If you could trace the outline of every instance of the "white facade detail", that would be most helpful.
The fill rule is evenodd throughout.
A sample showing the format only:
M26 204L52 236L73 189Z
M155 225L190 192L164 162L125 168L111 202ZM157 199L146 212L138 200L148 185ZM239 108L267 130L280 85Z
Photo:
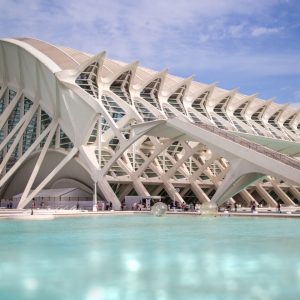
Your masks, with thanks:
M94 207L97 199L112 202L113 208L119 210L123 201L127 195L160 196L166 201L202 203L212 201L220 205L227 201L248 205L253 201L273 208L279 202L287 206L300 205L300 111L286 104L277 104L272 100L265 101L254 95L244 95L235 90L228 91L218 87L214 84L208 85L194 81L190 78L183 79L169 74L165 71L157 72L139 66L137 62L127 64L106 58L105 51L94 56L72 49L60 47L30 38L0 40L0 198L5 199L21 194L18 209L28 206L31 200L44 189L50 189L58 185L62 188L85 188L94 192Z

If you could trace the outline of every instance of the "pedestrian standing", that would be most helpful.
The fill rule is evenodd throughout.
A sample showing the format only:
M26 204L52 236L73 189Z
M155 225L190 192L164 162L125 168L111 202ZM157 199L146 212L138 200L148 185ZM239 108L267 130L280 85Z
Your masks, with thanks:
M235 201L234 206L235 212L237 212L237 203Z
M281 213L281 205L278 201L277 206L277 212L280 213Z

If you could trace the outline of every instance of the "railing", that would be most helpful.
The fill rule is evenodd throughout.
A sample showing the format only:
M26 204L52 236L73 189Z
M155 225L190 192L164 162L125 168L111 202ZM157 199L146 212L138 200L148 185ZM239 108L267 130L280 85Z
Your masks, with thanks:
M216 127L212 125L207 124L200 121L201 122L193 123L197 126L203 129L214 133L225 138L241 145L247 148L255 151L265 155L271 158L279 161L296 169L300 170L300 161L299 161L281 153L279 153L275 151L256 143L252 142L240 137L234 135Z

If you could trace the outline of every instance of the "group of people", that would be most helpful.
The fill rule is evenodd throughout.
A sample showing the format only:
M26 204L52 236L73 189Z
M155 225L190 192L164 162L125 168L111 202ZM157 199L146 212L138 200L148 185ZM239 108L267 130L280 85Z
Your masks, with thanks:
M179 209L179 210L181 209L183 211L195 211L196 205L196 203L182 203L176 202L175 205L175 209ZM169 210L170 209L174 208L174 204L172 203L173 204L169 206Z
M13 201L10 199L0 199L0 207L2 207L2 206L7 208L8 209L12 209L13 207ZM3 202L5 203L2 203Z
M226 202L226 210L228 211L232 211L232 203L228 202ZM234 202L233 207L234 207L234 211L237 212L238 206L236 202ZM222 208L220 207L218 207L218 209L220 212Z
M99 202L101 201L97 202L97 210L100 211L108 210L112 210L112 202L109 201L105 202ZM78 200L76 204L76 209L79 210L80 208L80 204Z
M35 198L34 197L31 204L31 208L33 209L36 209L38 206ZM40 201L39 206L39 208L45 208L45 203L42 199L42 201Z

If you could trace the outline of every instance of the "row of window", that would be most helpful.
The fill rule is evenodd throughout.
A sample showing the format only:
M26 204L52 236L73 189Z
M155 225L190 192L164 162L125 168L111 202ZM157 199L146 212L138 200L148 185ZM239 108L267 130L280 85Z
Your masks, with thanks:
M259 109L251 116L251 120L246 120L242 114L248 103L243 104L234 111L233 115L229 117L225 109L226 106L231 97L230 95L226 96L214 107L213 111L209 113L206 109L206 103L209 95L209 91L203 92L192 104L192 108L187 112L183 104L183 99L187 86L183 85L176 90L167 100L168 105L161 106L158 96L161 83L161 78L157 78L145 87L140 94L140 97L159 110L163 109L163 111L168 118L175 118L176 114L173 109L185 115L189 115L193 122L199 122L203 117L208 120L213 124L222 129L272 137L279 139L294 140L296 133L290 124L292 120L284 122L283 126L279 126L276 121L281 111L279 111L268 119L268 124L262 121L261 116L265 108L265 105ZM132 101L129 90L130 82L132 74L131 71L127 71L122 74L111 84L110 89L113 93L130 105L134 105L137 111L145 122L152 121L158 118L140 101ZM125 114L121 107L110 97L106 96L102 96L102 103L117 123ZM83 77L85 81L93 77L96 85L96 74L99 67L94 63L83 72L79 77ZM193 109L202 116L193 114ZM86 91L91 94L92 86ZM82 82L77 82L81 87L86 88L82 86ZM118 114L113 113L114 110L118 110ZM94 96L97 98L98 93Z

